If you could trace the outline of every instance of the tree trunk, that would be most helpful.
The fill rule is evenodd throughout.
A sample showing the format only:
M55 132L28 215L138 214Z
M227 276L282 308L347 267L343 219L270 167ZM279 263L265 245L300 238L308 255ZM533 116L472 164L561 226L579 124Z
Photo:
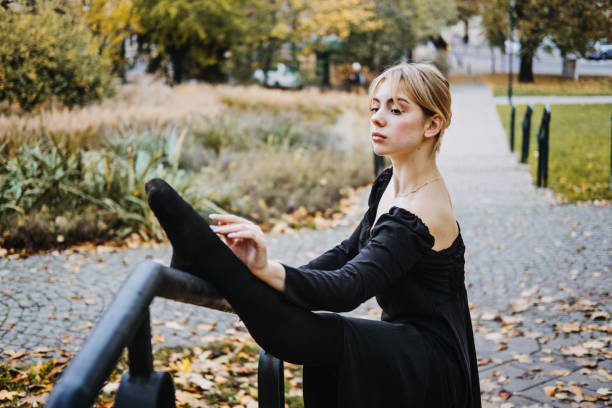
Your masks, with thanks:
M520 64L520 68L518 81L521 83L534 83L533 66L533 52L526 52L521 55Z
M490 47L491 55L491 73L496 73L495 56L495 52L493 47Z
M180 50L169 50L170 59L172 64L173 75L172 73L172 85L180 84L183 80L184 62L184 53Z
M468 19L464 19L466 20L463 20L464 24L464 31L463 42L464 44L468 44L469 42L469 23Z
M325 52L320 52L316 54L317 58L320 62L321 66L321 87L324 89L328 89L331 87L330 82L330 51L323 51Z

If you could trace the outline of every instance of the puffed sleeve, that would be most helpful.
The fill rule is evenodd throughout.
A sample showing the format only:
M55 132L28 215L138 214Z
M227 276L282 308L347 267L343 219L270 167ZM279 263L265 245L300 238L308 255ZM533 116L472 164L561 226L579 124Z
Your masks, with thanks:
M366 300L393 284L398 278L408 273L412 268L435 243L427 228L417 216L406 210L398 207L392 207L388 213L381 215L373 229L369 242L349 261L339 268L332 270L321 270L304 267L294 268L283 264L286 272L285 285L285 295L291 301L310 310L326 310L336 312L350 311Z

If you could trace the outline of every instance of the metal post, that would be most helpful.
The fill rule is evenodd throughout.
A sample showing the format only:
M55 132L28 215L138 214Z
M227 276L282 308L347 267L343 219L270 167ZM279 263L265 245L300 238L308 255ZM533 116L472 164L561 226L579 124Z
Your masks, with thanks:
M515 139L515 118L516 108L515 104L512 104L511 108L510 123L510 149L512 153L514 151Z
M259 356L258 371L258 406L261 408L282 408L285 406L284 387L284 365L283 361L269 354L262 349Z
M526 163L528 158L530 138L531 118L533 111L533 105L529 104L526 111L522 124L523 136L522 140L521 153L521 163Z
M508 94L509 104L512 105L512 82L513 52L513 28L514 22L513 13L515 5L515 0L510 0L510 5L508 10L509 20L508 43L509 41L509 61L508 90Z
M609 189L612 190L612 114L610 118L611 120L611 141L610 146L611 144L610 157L610 174L609 185Z
M151 339L150 326L150 312L147 310L140 326L136 332L133 339L128 345L128 353L130 376L133 378L139 377L144 378L148 378L153 371L153 363Z
M538 156L537 179L537 187L547 187L548 171L549 141L549 128L551 112L550 105L546 105L538 132L537 136L538 146Z

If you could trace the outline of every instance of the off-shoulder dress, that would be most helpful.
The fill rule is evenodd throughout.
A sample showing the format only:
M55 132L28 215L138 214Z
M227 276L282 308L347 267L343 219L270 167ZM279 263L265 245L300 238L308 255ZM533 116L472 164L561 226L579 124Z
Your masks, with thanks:
M374 296L382 309L381 321L354 318L334 313L343 325L343 350L339 366L330 368L304 366L304 398L308 401L321 401L315 405L345 408L407 407L481 407L480 391L474 340L464 279L464 244L460 233L448 248L438 251L433 250L434 239L427 227L418 216L402 208L394 207L379 217L374 226L378 203L391 178L392 167L381 173L374 183L368 201L369 208L351 236L332 249L303 266L295 268L286 265L285 297L290 301L310 310L341 312L352 310L364 301Z

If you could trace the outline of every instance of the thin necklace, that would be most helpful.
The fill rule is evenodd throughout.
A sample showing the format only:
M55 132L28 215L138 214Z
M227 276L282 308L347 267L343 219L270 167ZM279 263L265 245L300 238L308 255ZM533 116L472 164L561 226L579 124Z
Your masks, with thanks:
M437 177L432 179L418 186L414 189L410 191L406 192L402 194L397 194L395 197L395 198L400 197L404 197L410 194L412 194L416 192L425 186L441 178L440 176Z

